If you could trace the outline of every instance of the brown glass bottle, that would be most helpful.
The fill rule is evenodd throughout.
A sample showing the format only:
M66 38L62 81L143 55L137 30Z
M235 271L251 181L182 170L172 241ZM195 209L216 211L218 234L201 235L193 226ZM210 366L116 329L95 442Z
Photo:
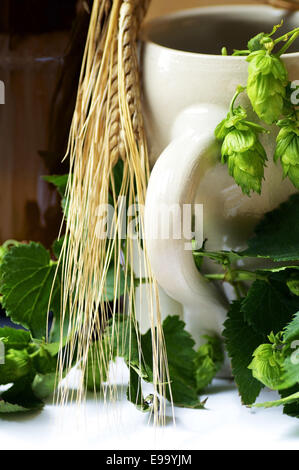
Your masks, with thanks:
M62 103L64 90L58 88L66 85L61 73L65 67L66 51L70 43L71 32L76 12L76 0L0 0L0 79L5 85L5 104L0 104L0 243L8 239L39 241L49 245L57 234L61 216L56 192L42 179L42 175L62 172L61 161L63 157L66 130L72 113L72 102L61 115L57 114L57 103ZM67 85L66 93L71 96L69 86L76 88L76 82L73 78Z

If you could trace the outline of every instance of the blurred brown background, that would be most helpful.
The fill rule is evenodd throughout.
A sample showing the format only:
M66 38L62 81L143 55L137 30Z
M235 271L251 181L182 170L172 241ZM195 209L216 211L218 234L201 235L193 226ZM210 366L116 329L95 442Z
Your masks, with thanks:
M152 2L148 16L151 17L156 16L174 11L179 10L204 6L220 5L239 4L257 4L266 3L261 0L252 1L244 0L231 0L227 1L221 0L152 0Z

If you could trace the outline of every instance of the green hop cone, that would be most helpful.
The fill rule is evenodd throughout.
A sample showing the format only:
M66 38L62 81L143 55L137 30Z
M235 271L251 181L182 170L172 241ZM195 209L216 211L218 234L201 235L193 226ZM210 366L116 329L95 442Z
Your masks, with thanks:
M26 350L18 350L10 349L5 356L5 363L0 366L0 384L3 385L15 382L17 380L27 375L31 370L31 366L29 354Z
M246 112L243 107L238 107L233 111L233 115L230 113L217 127L215 133L217 139L223 141L221 152L222 156L222 163L228 163L229 173L240 187L245 194L250 195L251 190L261 194L262 181L264 177L264 169L267 158L266 153L258 138L258 133L267 132L262 127L246 120Z
M281 23L274 26L271 33L267 33L269 34L263 32L258 34L251 39L248 43L248 48L250 52L254 52L260 50L269 50L269 47L272 51L274 44L272 37L283 25L283 21L282 19Z
M260 33L259 34L252 38L248 43L248 48L250 52L253 52L261 50L266 50L265 45L265 43L269 42L270 43L272 42L270 34Z
M255 378L265 385L265 386L275 390L279 389L281 385L281 380L283 364L283 354L279 351L275 351L272 344L261 344L255 351L253 355L253 359L251 363L248 367L252 372L253 377Z
M296 188L299 189L299 123L296 119L288 118L290 119L285 119L277 123L281 129L278 135L277 140L277 144L274 158L276 162L279 158L283 168L284 177L288 176L291 181Z
M196 358L194 362L195 366L195 375L198 393L205 388L210 384L217 373L221 368L224 361L224 356L222 342L218 337L202 336L207 342L201 346L198 350L196 354Z
M245 130L248 128L248 124L241 123L247 118L247 113L243 107L239 106L233 110L233 114L229 114L224 120L220 122L216 128L215 133L217 140L223 140L232 129L236 127L241 130Z
M262 121L268 124L272 124L278 120L283 113L286 94L286 88L288 84L288 74L285 66L281 59L266 50L258 50L250 54L247 59L250 64L248 74L247 92L254 110Z

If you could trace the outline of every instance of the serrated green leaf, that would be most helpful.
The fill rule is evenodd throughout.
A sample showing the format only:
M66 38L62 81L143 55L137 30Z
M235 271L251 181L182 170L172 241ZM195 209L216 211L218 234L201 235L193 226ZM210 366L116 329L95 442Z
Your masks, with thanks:
M105 301L112 301L116 298L117 298L121 297L124 293L125 289L125 278L123 270L120 269L119 280L116 280L114 267L110 267L107 274L106 283L106 287L104 291L105 293Z
M34 367L35 371L41 374L48 374L56 371L57 367L57 356L50 354L50 353L47 349L47 348L42 345L40 347L36 347L36 350L33 358L32 359L32 366Z
M289 279L291 280L287 281L287 285L292 294L299 296L299 279Z
M141 379L134 369L130 368L130 379L129 386L127 390L127 396L128 400L136 406L136 408L143 412L148 412L152 409L151 408L150 404L145 400L143 396L142 389Z
M247 296L242 303L241 309L244 315L245 321L259 333L265 337L272 331L276 334L284 328L291 320L293 316L299 309L299 299L291 294L286 285L279 276L284 273L270 274L268 281L258 280L254 282L249 291Z
M178 406L202 409L203 405L199 400L197 390L195 375L195 368L196 352L194 349L195 342L191 336L185 329L185 323L176 316L168 316L163 323L163 329L167 354L170 379L171 383L171 390L173 402ZM170 391L167 387L167 399L171 399Z
M283 366L283 371L281 375L281 383L280 390L287 389L299 383L299 357L298 346L296 350L291 351L290 356L285 359Z
M294 194L290 199L279 206L279 208L266 214L255 230L255 236L247 242L249 248L241 253L245 256L254 257L269 258L276 262L285 261L291 261L298 260L299 256L299 225L297 222L299 219L299 194Z
M68 183L69 175L67 174L65 175L52 175L44 176L44 180L55 186L59 193L61 197L61 206L64 213L67 216L68 211L66 195L67 183Z
M241 309L241 302L238 301L233 303L228 314L228 318L225 323L225 329L223 334L226 340L227 349L232 363L233 374L239 390L240 395L244 404L249 404L254 403L264 385L254 378L248 367L252 359L253 353L256 349L263 341L263 336L257 332L245 322Z
M13 404L6 402L3 399L2 401L0 396L0 417L2 413L3 415L8 414L23 413L31 411L30 409L23 407L19 405Z
M44 407L44 403L40 399L35 396L32 389L32 382L34 378L33 374L16 381L10 389L0 395L0 400L10 404L19 406L26 409L22 411L27 411L38 410Z
M51 309L55 314L59 314L60 308L60 286L59 279L57 276L53 292L51 292L56 271L56 264L51 261L49 252L41 245L36 243L31 242L31 244L12 247L6 255L0 269L1 280L0 281L0 288L2 295L2 304L8 314L16 324L20 324L31 331L35 338L40 339L46 336L46 328L50 294L52 293L52 298Z
M172 397L174 402L177 406L181 406L193 408L203 408L203 404L199 401L196 386L194 361L196 357L196 353L194 349L194 342L191 336L185 329L185 324L176 316L170 316L162 323L167 353ZM152 334L150 330L142 336L139 332L138 325L133 325L132 321L127 317L115 318L108 331L109 341L113 346L113 357L119 356L124 358L129 368L135 371L140 378L148 382L152 383L153 379L153 373ZM166 394L168 399L171 399L170 389L166 385Z
M299 340L299 312L297 312L294 316L293 320L286 326L284 332L283 339L285 343L291 343L292 341Z
M64 240L65 242L65 237L62 237L62 238L55 240L52 246L52 250L54 255L55 255L56 259L59 259L63 246Z
M67 184L69 176L70 175L67 174L63 175L49 175L43 176L43 179L49 183L54 185L57 189L62 198L63 197L64 197L66 192Z
M283 411L283 413L291 417L295 418L299 418L299 400L297 401L291 401L288 403L284 404ZM296 385L288 389L280 391L281 398L286 398L299 392L299 385Z
M88 391L95 392L100 391L103 382L107 381L107 376L108 364L105 364L103 351L98 343L94 343L89 347L88 357L88 361L86 366L85 375L85 383ZM106 348L105 347L105 342L102 342L102 347Z
M0 384L4 385L12 383L29 374L32 368L31 361L27 349L19 350L9 349L5 354L5 360L4 364L0 364Z
M31 340L31 336L29 332L24 330L8 327L0 328L0 337L5 346L6 351L11 348L11 349L20 350L27 348Z

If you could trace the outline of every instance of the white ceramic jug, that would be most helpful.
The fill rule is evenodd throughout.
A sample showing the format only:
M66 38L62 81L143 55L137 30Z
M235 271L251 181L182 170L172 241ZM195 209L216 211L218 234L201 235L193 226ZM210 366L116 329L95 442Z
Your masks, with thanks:
M282 167L273 163L275 140L272 132L270 137L262 137L269 158L261 195L245 196L229 175L227 166L220 163L219 147L215 147L214 131L216 126L226 115L237 85L246 85L248 64L244 57L221 56L221 47L226 45L229 51L246 48L247 41L261 31L270 32L274 25L285 19L284 32L299 26L299 13L291 14L265 6L229 6L196 9L174 14L154 20L145 26L142 33L143 42L141 55L143 76L144 105L150 148L152 171L148 189L145 214L147 245L153 270L160 285L166 294L162 294L162 316L180 313L197 344L202 334L213 332L221 334L227 308L227 302L222 293L204 279L195 267L191 251L185 249L185 239L172 239L155 238L151 236L162 222L158 215L161 205L168 206L198 203L203 205L204 216L203 223L204 237L208 239L206 248L210 250L237 249L244 247L256 224L263 214L288 198L296 190L288 180L282 180ZM284 58L291 80L299 79L299 53L288 53ZM253 114L246 97L240 101L247 108L251 119Z

